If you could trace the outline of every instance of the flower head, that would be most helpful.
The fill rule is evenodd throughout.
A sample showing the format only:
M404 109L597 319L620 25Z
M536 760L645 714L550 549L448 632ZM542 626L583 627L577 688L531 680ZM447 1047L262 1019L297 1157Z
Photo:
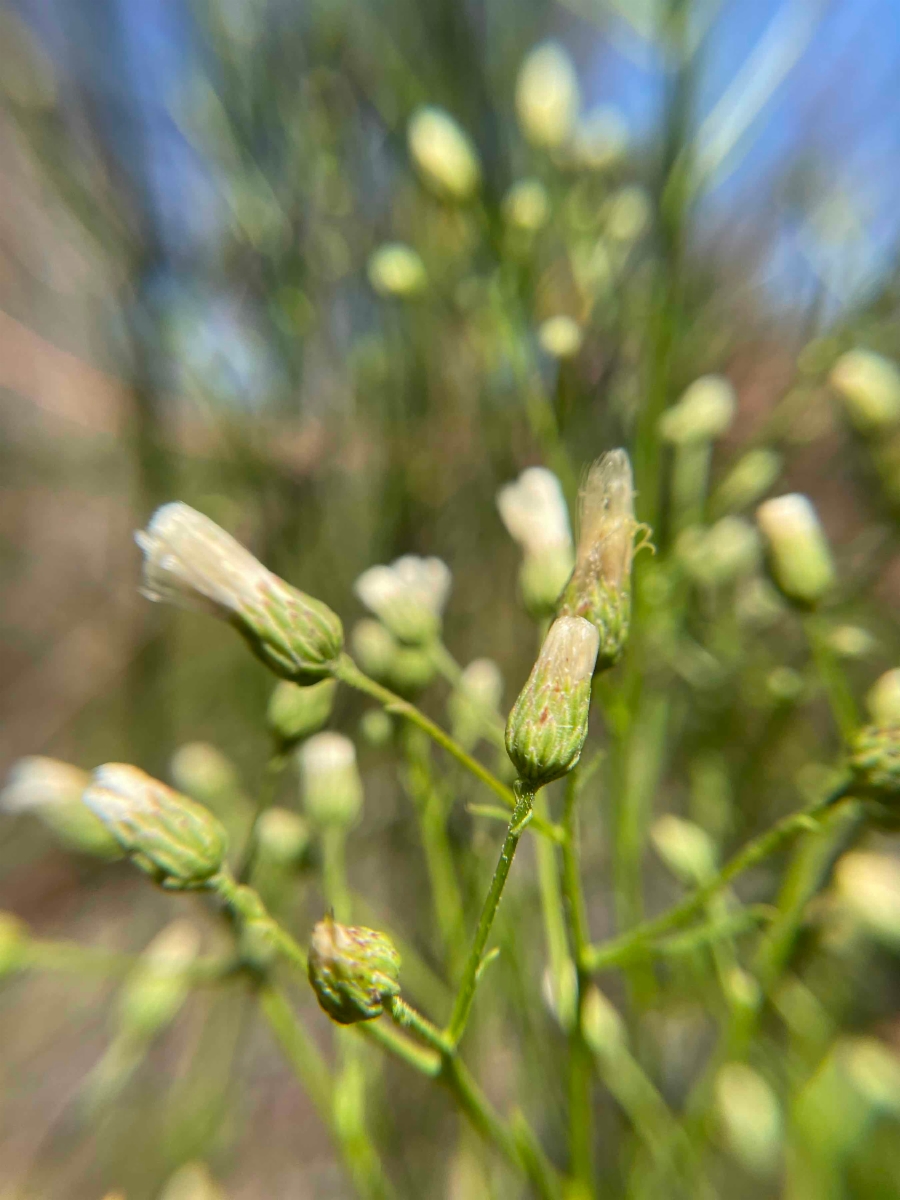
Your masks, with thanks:
M837 360L829 376L830 384L841 395L845 410L851 422L862 434L874 434L897 425L900 421L900 371L893 362L876 353L861 349L847 351Z
M390 566L380 565L369 568L356 581L354 589L361 602L380 619L392 634L403 643L418 645L429 642L439 634L443 612L451 587L451 574L446 564L436 557L423 558L407 554L394 561Z
M310 736L320 730L331 715L337 688L336 680L326 679L315 684L302 686L283 680L278 683L272 693L267 710L267 720L270 728L278 741L287 746Z
M427 106L417 110L411 118L408 129L409 150L416 167L426 184L439 195L458 201L466 200L476 191L480 183L481 171L476 151L470 138L446 112L437 107Z
M805 607L812 607L830 591L834 583L834 568L829 547L812 503L805 495L788 494L764 502L757 510L757 521L768 547L771 572L775 582L786 597Z
M536 617L550 615L571 572L574 560L574 551L567 507L559 481L551 471L541 467L531 467L523 471L515 482L506 485L497 493L497 506L504 525L523 550L524 556L519 576L520 589L527 609Z
M299 755L305 809L312 820L321 825L337 824L348 827L356 820L362 807L363 795L362 781L357 767L355 747L350 739L339 733L325 732L314 735L302 745Z
M383 1013L385 1002L400 993L399 980L400 957L388 935L363 927L343 926L328 916L314 927L308 958L309 979L320 1005L331 1018L341 1024L351 1024L377 1017Z
M147 598L219 617L235 626L263 662L282 677L308 682L325 677L342 648L343 632L339 619L326 605L296 589L268 570L248 551L211 520L183 503L174 502L157 509L146 530L135 535L145 557L142 592Z
M515 97L518 119L525 136L536 146L555 148L564 144L571 136L578 113L580 101L578 80L570 57L559 43L550 41L538 46L527 55L519 71Z

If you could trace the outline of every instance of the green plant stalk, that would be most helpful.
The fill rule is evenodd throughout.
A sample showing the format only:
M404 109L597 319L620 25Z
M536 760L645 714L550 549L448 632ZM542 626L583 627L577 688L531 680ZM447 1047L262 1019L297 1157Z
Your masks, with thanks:
M545 839L538 839L534 845L537 859L538 879L545 936L551 973L557 993L563 982L571 963L566 934L563 894L561 889L556 845ZM535 800L535 806L545 812L542 796Z
M825 798L781 819L767 831L748 843L711 879L664 913L642 923L626 933L601 944L589 946L584 951L582 965L586 971L596 971L619 965L659 936L682 926L703 909L712 897L739 875L766 859L797 833L816 827L815 823L846 796L850 786L848 780Z
M345 853L346 831L341 825L327 825L321 832L323 882L326 899L332 910L335 918L339 923L346 924L351 922L352 902L347 880Z
M260 787L256 809L237 872L238 882L246 883L252 872L258 850L259 826L264 814L273 804L276 796L278 784L289 760L289 755L280 748L274 749L267 762L262 783Z
M829 629L827 621L816 613L804 615L803 625L815 666L823 687L836 724L845 745L849 743L860 724L860 718L853 693L847 682L845 674L828 639Z
M516 789L518 798L511 819L463 972L460 985L446 1033L452 1046L457 1046L464 1032L474 998L479 971L493 923L521 834L533 811L534 792L517 782Z

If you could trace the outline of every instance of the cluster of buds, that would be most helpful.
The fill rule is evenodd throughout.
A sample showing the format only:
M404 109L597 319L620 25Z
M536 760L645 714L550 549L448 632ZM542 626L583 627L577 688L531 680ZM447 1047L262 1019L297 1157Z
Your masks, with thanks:
M108 859L120 857L121 851L118 844L103 824L82 804L82 795L90 779L89 773L67 763L41 756L31 756L19 760L13 768L0 796L0 809L11 814L28 812L36 815L70 850Z
M426 647L403 645L379 620L365 619L355 625L351 633L351 642L354 655L359 664L368 675L404 696L414 696L434 680L436 672L436 666L432 655Z
M282 681L277 684L271 695L267 711L267 722L270 730L282 749L287 749L323 728L331 714L338 685L334 679L326 679L315 684L304 686L296 685L288 681Z
M537 619L551 615L554 611L563 588L571 574L574 563L574 551L567 507L559 481L553 473L543 467L533 467L525 469L516 481L503 487L497 495L497 505L502 520L508 531L523 550L523 559L519 574L519 585L524 604L529 613Z
M771 573L774 581L785 597L804 608L814 608L834 586L835 574L830 549L813 505L806 496L794 493L767 500L757 510L757 521L766 543Z
M302 747L299 757L304 804L307 815L316 825L346 828L352 825L358 817L363 804L363 787L357 765L355 747L349 738L335 732L323 732L309 739Z
M566 774L578 762L587 733L592 681L600 639L596 628L584 618L564 616L557 619L551 626L527 681L509 715L506 730L507 751L524 785L535 790Z
M358 577L353 588L361 602L378 617L394 637L403 644L416 646L427 645L440 635L442 617L451 586L451 574L445 563L436 557L423 558L407 554L388 565L373 566Z
M460 202L469 199L478 189L481 179L481 170L476 151L471 140L449 114L437 107L429 106L418 109L413 115L408 126L408 144L411 157L424 183L441 198Z
M620 449L607 452L592 465L580 494L578 539L574 571L562 595L558 611L560 615L586 618L599 632L598 668L612 666L622 654L629 630L631 605L631 576L635 537L638 527L634 514L634 492L631 465L626 451Z
M535 146L551 150L560 148L569 141L573 133L580 105L579 85L575 69L569 56L559 43L551 41L539 45L528 54L519 70L515 95L516 110L520 126L526 138Z
M308 974L311 985L322 1008L337 1023L345 1025L372 1019L381 1015L387 1002L400 993L399 979L400 957L391 940L383 933L362 927L340 925L327 915L313 930L308 957Z
M340 620L325 604L296 589L265 568L254 556L210 519L179 501L159 508L146 529L135 537L145 556L142 593L151 600L168 602L185 609L204 612L229 622L242 634L256 655L277 675L299 682L313 682L328 675L343 647L343 632Z
M225 829L208 810L133 766L111 763L95 769L83 794L84 803L99 818L133 862L167 889L187 889L204 887L222 868L227 844Z

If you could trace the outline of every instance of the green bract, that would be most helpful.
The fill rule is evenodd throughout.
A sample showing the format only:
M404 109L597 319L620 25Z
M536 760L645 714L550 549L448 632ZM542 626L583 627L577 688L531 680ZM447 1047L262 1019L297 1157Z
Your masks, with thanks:
M311 940L308 964L308 976L319 1003L326 1013L339 1024L350 1024L375 1018L383 1013L385 1001L400 994L399 977L400 957L392 942L385 934L364 927L342 926L328 916L315 926Z

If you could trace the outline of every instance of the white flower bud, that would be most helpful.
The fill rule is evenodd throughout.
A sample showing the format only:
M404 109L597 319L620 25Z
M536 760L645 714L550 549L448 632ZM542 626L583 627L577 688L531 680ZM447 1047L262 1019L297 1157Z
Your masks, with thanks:
M894 668L881 675L876 681L866 696L866 706L875 724L881 726L900 725L900 668Z
M757 510L757 521L767 543L772 577L786 597L804 606L813 606L830 591L835 581L834 570L830 550L813 505L805 495L789 494L764 502Z
M758 1175L769 1175L774 1169L779 1158L782 1132L781 1112L777 1098L768 1083L748 1065L738 1062L724 1064L717 1074L714 1087L718 1113L729 1148L748 1170Z
M238 542L208 518L183 503L174 502L157 509L146 531L137 533L136 539L145 556L142 593L149 599L216 616L234 625L264 663L281 676L309 681L326 676L342 648L343 632L339 619L326 605L294 588L268 570Z
M828 636L828 643L836 654L844 658L856 659L868 657L875 649L877 645L876 640L870 632L859 626L848 624L842 624L831 630Z
M659 422L659 431L664 440L680 445L713 441L727 431L733 419L736 403L734 390L728 379L715 375L708 375L700 378L690 385L676 404L665 412Z
M322 732L309 739L300 749L299 758L305 810L317 825L336 825L348 827L358 818L363 802L363 787L357 766L355 746L346 736L332 732Z
M355 625L351 633L351 642L354 654L365 673L403 695L413 695L429 685L436 675L435 661L428 650L419 646L408 646L401 644L381 622L374 620L362 620Z
M361 602L380 619L392 634L402 642L418 646L428 642L439 634L442 614L450 591L451 576L448 566L436 557L424 558L408 555L398 559L389 566L379 565L368 569L356 581L354 589Z
M582 330L576 321L570 317L562 314L546 319L539 327L537 336L541 348L549 355L555 358L566 359L575 356L580 349L583 341Z
M900 947L900 860L892 855L860 851L852 851L843 855L837 863L834 874L835 891L842 907L861 926L873 936L889 945Z
M604 106L591 111L576 126L573 149L576 162L587 170L601 171L611 166L622 158L628 144L628 130L621 113L615 108Z
M411 118L408 129L408 143L411 156L425 183L441 196L460 201L467 199L474 194L480 184L481 172L477 154L470 138L448 114L439 108L428 106L417 110Z
M378 248L369 259L368 276L374 290L384 296L411 297L423 291L427 284L427 275L421 257L414 249L399 243L389 243Z
M847 351L838 359L829 376L831 384L841 395L848 418L861 433L872 434L900 424L900 371L895 364L877 353L861 349Z
M41 756L31 756L19 760L14 766L0 795L0 810L11 814L29 812L38 817L70 850L106 858L121 857L119 845L102 823L82 802L83 792L91 780L88 773L67 763Z
M626 245L633 243L643 234L650 225L652 214L651 202L645 190L637 185L629 185L618 190L610 199L605 210L606 233L611 240Z
M467 748L474 746L492 718L496 718L502 697L503 681L499 667L491 659L481 658L472 661L463 671L458 685L451 694L448 703L452 732L455 739Z
M332 679L326 679L315 684L304 686L296 685L287 681L279 681L271 695L267 711L267 721L270 729L283 746L288 746L319 731L331 716L338 684Z
M501 518L509 533L523 549L524 557L519 576L520 589L526 609L536 618L551 615L571 573L574 562L574 551L567 507L559 481L553 473L541 467L531 467L522 472L517 481L504 486L497 494L497 505Z
M580 101L578 80L572 61L561 45L555 42L546 42L531 51L522 64L517 81L515 99L519 123L527 139L537 146L555 148L564 144L570 137L577 117Z
M171 777L177 788L185 794L214 809L221 807L224 800L227 804L240 794L240 784L234 766L213 744L202 742L192 742L182 746L173 754L170 765Z
M513 184L503 200L503 213L508 224L516 229L528 232L533 232L545 225L550 216L550 201L544 185L537 179L524 179Z
M261 815L257 829L260 858L267 862L283 866L290 866L298 862L303 856L309 843L309 831L306 822L298 814L279 806L271 806Z
M661 859L678 878L687 883L702 884L715 873L716 859L715 847L707 832L693 822L668 814L659 818L650 829L650 837Z

